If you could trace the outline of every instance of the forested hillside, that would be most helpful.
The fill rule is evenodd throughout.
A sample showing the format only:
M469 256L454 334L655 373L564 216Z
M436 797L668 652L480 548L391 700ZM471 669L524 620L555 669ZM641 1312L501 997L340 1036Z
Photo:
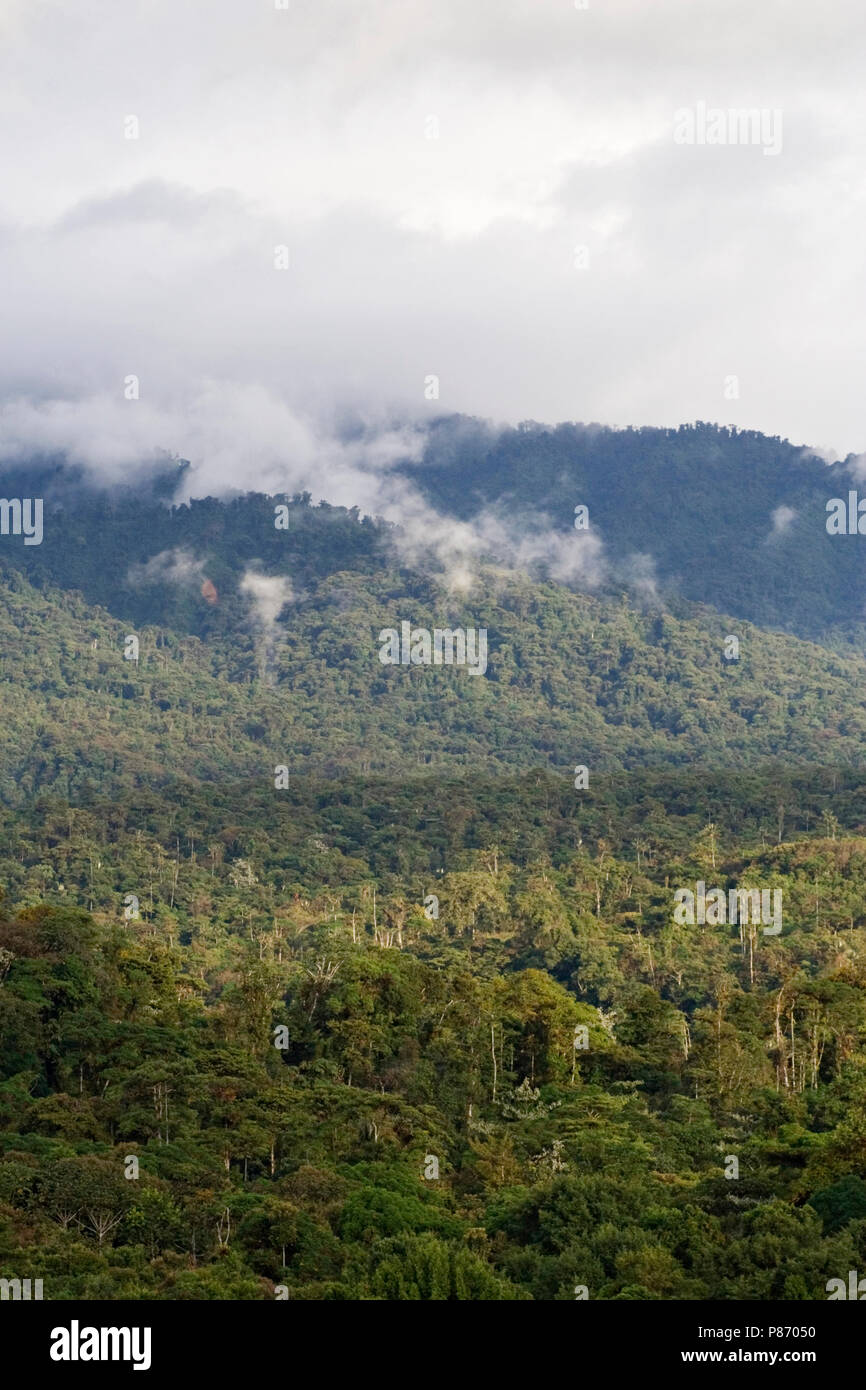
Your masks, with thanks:
M709 553L690 522L663 540L668 591L609 569L591 589L482 553L467 585L406 552L393 528L341 508L256 496L169 507L175 475L114 493L89 489L64 468L6 477L6 493L52 497L42 546L3 536L0 575L0 1278L42 1278L47 1299L557 1300L826 1299L826 1283L866 1264L866 662L839 634L860 601L853 575L788 568L785 591L766 587L769 560L750 532L753 571L719 531ZM752 467L754 514L786 493L782 472L818 505L817 465L779 442L715 433L517 431L497 437L446 421L413 471L442 510L469 517L481 499L519 505L531 455L539 509L588 499L609 547L617 526L601 492L573 494L569 459L584 459L586 488L648 449L638 505L651 515L667 449L685 470L718 447L726 478ZM487 669L382 663L380 633L402 625L487 630ZM779 894L780 930L757 921L683 920L678 892ZM642 549L638 525L620 532L621 557ZM460 460L476 482L465 496L454 481ZM835 586L846 583L845 610L833 613Z
M520 780L492 789L465 783L392 792L360 781L340 795L312 786L282 807L255 791L182 807L175 801L65 811L57 802L7 817L10 893L19 906L0 924L2 1111L0 1264L43 1278L51 1297L236 1298L352 1298L573 1299L579 1284L594 1298L812 1298L866 1255L866 1079L861 1048L866 1020L866 838L845 833L826 809L818 833L768 844L655 808L654 833L616 823L612 788L592 807L575 806L571 790L544 778L531 794ZM699 879L782 887L785 925L781 935L671 922L672 887ZM444 864L428 864L403 829L408 804L434 821Z
M828 500L847 497L863 475L857 457L829 465L811 449L752 431L701 423L670 429L622 429L569 423L551 427L529 422L515 429L495 429L481 421L459 417L435 422L420 461L406 466L406 473L436 507L463 519L494 513L523 529L544 524L559 532L573 525L575 505L588 506L590 524L605 543L606 578L624 583L650 573L669 603L679 595L762 625L809 636L864 646L863 584L866 577L866 542L862 535L828 535Z
M272 781L275 766L286 765L291 775L398 774L421 768L499 770L534 767L603 769L697 764L719 768L782 758L792 764L857 764L866 731L866 661L696 607L635 606L626 596L599 596L488 567L465 596L451 594L438 579L363 558L365 527L359 522L310 509L304 524L321 549L332 527L361 535L359 567L346 570L342 543L330 556L335 571L299 583L288 557L261 574L274 596L264 621L241 576L222 573L216 563L135 589L116 582L108 611L55 584L35 587L10 563L4 568L0 617L0 798L12 806L50 789L73 800L186 777L192 782L254 776ZM424 669L381 664L379 632L405 621L425 628L483 627L488 635L487 670L481 679L456 666ZM112 586L111 574L87 551L94 580L82 587ZM201 587L214 573L216 598L202 598ZM138 655L128 660L129 636L138 640ZM172 623L155 621L164 603ZM728 659L730 637L738 642L736 659Z
M866 623L862 595L866 566L865 536L828 534L828 501L866 495L859 457L828 464L813 449L751 431L699 422L674 429L623 429L568 423L548 427L529 421L515 430L460 416L435 419L418 434L417 457L395 462L394 471L425 499L435 516L476 526L484 546L507 561L528 553L542 575L548 550L574 533L575 507L587 507L589 534L600 543L592 578L600 592L650 594L669 607L685 599L759 625L817 640L866 646ZM301 505L310 497L294 497L290 529L276 532L270 499L250 494L222 502L206 497L172 509L171 498L186 490L187 464L171 463L153 477L106 490L63 461L1 470L3 496L43 496L46 540L39 547L5 543L2 557L37 580L79 590L116 614L201 633L220 628L220 616L168 585L156 592L141 576L130 583L130 568L173 547L191 551L219 590L254 560L269 570L290 567L297 590L339 568L373 574L392 552L392 528L338 507ZM435 552L434 538L421 529L412 547L415 560Z

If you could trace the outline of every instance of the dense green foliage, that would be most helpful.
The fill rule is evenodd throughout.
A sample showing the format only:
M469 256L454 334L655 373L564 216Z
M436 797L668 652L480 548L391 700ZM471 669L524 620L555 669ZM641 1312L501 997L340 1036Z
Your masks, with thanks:
M810 637L864 645L863 582L866 571L866 538L828 535L826 502L859 487L849 461L828 465L810 450L752 431L701 423L670 429L625 429L569 424L547 427L529 422L516 429L492 429L477 420L459 417L441 420L432 431L423 459L405 470L436 506L466 520L492 508L527 525L529 517L545 517L558 532L572 525L575 504L588 505L591 521L605 541L612 578L629 579L635 556L650 557L649 573L656 575L667 603L678 594L753 622ZM778 508L790 509L780 530L773 522Z
M150 795L143 805L67 810L54 803L6 816L14 894L22 905L0 926L2 1074L0 1267L44 1278L51 1297L267 1298L282 1284L293 1298L571 1298L580 1283L598 1298L809 1298L866 1257L866 1069L866 838L843 837L826 805L820 835L754 845L664 807L645 790L655 830L634 836L610 786L584 807L573 790L544 777L530 798L525 782L440 785L439 870L416 857L417 873L406 872L405 806L435 805L432 788L302 786L290 794L204 795L186 807ZM775 940L733 928L674 925L673 887L700 879L783 888L785 931ZM124 921L123 898L134 891L142 916ZM672 805L690 794L669 775L665 789ZM723 1176L728 1155L739 1157L738 1181ZM131 1155L141 1162L137 1180L122 1176ZM431 921L422 904L433 891L440 913ZM424 1177L430 1155L439 1159L439 1179ZM574 1050L577 1026L583 1025L588 1047ZM615 838L595 837L605 819Z
M289 531L275 530L273 498L165 506L172 478L127 494L82 492L63 469L45 489L57 524L38 548L3 537L0 665L0 1279L41 1278L50 1299L571 1300L584 1285L591 1299L810 1299L866 1261L866 782L860 769L866 714L865 661L725 614L774 619L766 589L698 556L694 536L678 534L664 573L702 603L624 595L613 580L591 595L486 562L468 593L452 591L434 569L408 569L385 526L294 498ZM593 486L645 449L648 475L634 484L647 506L665 455L684 471L717 449L718 479L751 468L754 511L785 501L783 465L808 493L817 466L779 442L721 432L485 431L444 421L417 473L442 506L469 516L477 498L456 491L449 448L474 461L477 496L520 503L531 454L539 507L586 499L604 521L604 491L572 499L563 453L583 459ZM490 643L488 672L382 666L377 632L406 620L424 626L486 626ZM782 891L784 930L678 922L674 893L697 884ZM832 627L824 582L787 615L794 631ZM254 607L249 572L273 579L268 610ZM624 529L621 552L653 549ZM725 637L740 637L739 661L725 661ZM141 643L137 662L123 657L130 633ZM7 496L36 491L7 478Z
M515 539L544 530L561 537L573 534L575 505L588 506L591 527L604 543L601 590L643 589L654 578L666 607L675 609L684 600L713 607L735 618L820 641L866 649L862 593L866 567L866 537L827 534L827 502L859 488L857 459L828 465L811 450L752 431L703 423L672 428L619 429L571 423L498 428L468 417L446 417L430 423L420 459L395 466L441 515L467 521L493 515ZM390 529L335 507L293 510L291 532L274 532L272 505L252 495L223 503L208 498L177 509L167 505L187 469L176 464L153 482L105 492L87 489L74 469L60 465L2 471L4 497L43 495L46 509L45 540L38 548L3 541L3 556L34 580L80 591L124 620L161 622L179 631L211 632L223 619L183 594L127 582L130 566L171 548L188 548L207 563L207 573L220 591L253 560L269 571L288 566L299 591L337 569L376 573L389 548Z
M622 598L589 596L513 573L486 569L468 596L452 597L435 579L377 563L345 571L339 546L335 572L315 578L263 629L236 575L219 579L217 604L200 596L201 576L127 591L117 582L111 613L86 601L78 591L34 586L8 561L0 624L0 801L15 805L49 789L69 799L114 794L183 774L193 782L252 776L272 780L275 765L286 764L294 774L398 773L425 767L493 769L688 765L723 767L785 757L799 763L857 763L866 730L866 663L860 655L840 655L790 636L769 633L704 609L635 609ZM405 620L424 627L485 627L490 657L486 675L475 678L459 667L417 668L380 664L378 633ZM323 547L335 521L301 505L293 546ZM257 541L274 536L273 508L260 498L253 505ZM269 577L297 582L289 552ZM725 639L733 632L740 639L739 660L725 660ZM126 635L140 639L139 660L124 659ZM152 620L165 602L180 628ZM363 523L343 517L348 530L364 534Z

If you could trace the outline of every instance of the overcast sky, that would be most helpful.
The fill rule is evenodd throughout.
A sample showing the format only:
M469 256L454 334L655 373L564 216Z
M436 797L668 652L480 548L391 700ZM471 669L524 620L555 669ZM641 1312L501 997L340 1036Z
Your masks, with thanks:
M289 0L285 11L268 0L0 0L0 270L3 328L0 352L2 456L55 447L108 473L127 472L159 448L193 459L201 488L306 485L335 501L358 502L359 479L412 444L411 423L454 410L512 423L525 418L672 425L698 418L752 427L842 454L866 449L864 292L865 6L854 0L590 0L586 10L567 0ZM767 155L761 145L676 144L674 112L698 104L781 112L781 152ZM383 429L375 444L345 448L332 442L335 425L354 414ZM124 379L139 377L140 399L124 399ZM439 400L425 400L425 377L439 377ZM276 246L288 246L289 269L275 269Z

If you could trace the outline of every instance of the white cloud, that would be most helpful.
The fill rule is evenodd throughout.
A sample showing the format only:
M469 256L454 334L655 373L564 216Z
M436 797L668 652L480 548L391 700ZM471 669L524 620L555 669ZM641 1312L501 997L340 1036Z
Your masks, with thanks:
M255 622L266 636L273 636L280 613L284 606L293 600L293 592L291 582L283 576L268 576L250 567L245 571L239 586L240 591L251 600Z
M143 564L135 564L130 568L128 578L130 583L136 586L143 584L168 583L180 586L193 583L200 585L204 575L204 563L193 556L191 552L184 548L174 548L158 553Z
M0 253L5 331L0 351L3 457L60 449L107 476L125 476L155 449L193 458L192 488L280 488L285 477L314 478L329 500L372 505L388 490L379 477L404 444L390 424L458 410L500 420L596 419L613 424L675 424L700 417L850 451L863 447L859 371L866 331L852 308L866 287L861 245L866 186L861 176L866 109L861 80L863 33L859 0L840 0L821 12L808 0L760 6L749 0L606 0L580 12L565 0L293 0L288 11L231 0L137 0L36 5L6 0L0 20ZM767 107L784 111L785 150L773 160L750 148L685 148L672 143L672 112L701 100L726 107ZM336 421L353 412L384 431L354 451L336 443ZM141 400L123 401L126 375L140 377ZM440 376L440 400L424 401L426 375ZM290 269L274 270L274 246L289 246ZM140 139L124 139L123 120L138 117ZM589 267L575 269L574 246L588 246ZM723 395L728 374L739 377L739 400Z
M262 679L267 680L272 679L275 668L276 643L279 635L278 618L283 608L295 598L291 581L283 576L269 576L257 570L253 564L246 568L239 585L240 591L250 600L252 624L255 634L256 646Z
M778 536L786 533L798 514L796 510L788 505L782 504L773 510L771 515L772 525L771 536Z

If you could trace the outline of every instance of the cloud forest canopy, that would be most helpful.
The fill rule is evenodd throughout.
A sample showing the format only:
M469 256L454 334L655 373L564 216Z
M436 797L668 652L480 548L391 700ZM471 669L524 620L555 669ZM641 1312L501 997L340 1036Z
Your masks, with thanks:
M40 1278L50 1298L567 1301L581 1288L596 1300L811 1300L866 1261L866 790L861 773L866 684L853 591L824 555L823 499L845 488L840 474L779 441L703 427L675 432L528 428L494 435L475 422L444 420L431 432L425 460L399 469L454 532L477 540L463 571L434 527L428 549L383 522L303 497L206 499L171 508L178 469L126 490L96 490L62 465L7 474L6 497L45 495L45 540L32 548L7 535L0 556L0 829L4 891L0 927L0 1278ZM406 621L422 630L486 628L490 639L486 671L381 664L377 635ZM674 893L764 889L783 905L778 936L749 921L677 921ZM569 532L579 502L603 537L590 587L556 581L530 537ZM663 496L683 497L683 525L663 525Z

